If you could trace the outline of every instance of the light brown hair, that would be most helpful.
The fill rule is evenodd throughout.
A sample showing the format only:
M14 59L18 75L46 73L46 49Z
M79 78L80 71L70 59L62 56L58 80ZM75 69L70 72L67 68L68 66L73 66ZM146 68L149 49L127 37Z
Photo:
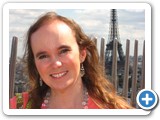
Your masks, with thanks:
M58 15L54 12L48 12L39 18L29 29L27 35L26 46L25 57L27 61L28 70L29 76L30 81L32 85L30 95L31 93L31 98L33 103L31 108L40 108L44 97L49 87L45 84L42 85L44 86L40 86L39 83L40 76L36 68L34 60L33 52L31 46L31 38L32 34L45 24L46 24L55 20L58 20L65 23L66 24L70 27L74 34L78 45L79 46L79 50L82 50L84 47L87 51L87 55L85 60L83 64L84 66L85 71L85 75L82 77L83 83L86 87L88 91L89 95L96 104L101 108L110 108L114 109L119 108L121 109L132 108L123 98L117 95L115 90L112 84L107 80L101 65L100 64L99 56L97 50L95 43L84 33L78 24L74 22L74 21L62 16Z

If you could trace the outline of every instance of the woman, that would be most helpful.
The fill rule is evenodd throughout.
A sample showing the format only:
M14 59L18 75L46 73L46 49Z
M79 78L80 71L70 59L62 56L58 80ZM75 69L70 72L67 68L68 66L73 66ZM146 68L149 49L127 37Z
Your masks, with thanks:
M31 84L32 84L30 94L31 108L35 109L44 108L52 108L50 109L59 108L68 108L81 109L86 108L93 109L91 108L99 109L97 108L116 109L123 109L132 108L124 99L117 95L111 83L107 80L99 63L99 59L98 54L96 47L94 43L88 36L84 34L80 27L75 22L57 14L53 12L49 12L37 19L36 23L31 26L28 31L25 56L27 60L29 77Z

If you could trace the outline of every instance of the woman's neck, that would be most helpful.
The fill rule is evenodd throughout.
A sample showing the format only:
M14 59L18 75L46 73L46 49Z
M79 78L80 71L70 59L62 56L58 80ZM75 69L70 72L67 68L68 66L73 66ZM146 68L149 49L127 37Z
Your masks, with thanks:
M51 94L48 106L48 108L56 108L54 109L59 108L69 109L73 108L75 109L78 108L83 108L82 101L83 103L83 87L84 87L81 81L77 86L77 84L69 87L62 91L55 90L51 90Z

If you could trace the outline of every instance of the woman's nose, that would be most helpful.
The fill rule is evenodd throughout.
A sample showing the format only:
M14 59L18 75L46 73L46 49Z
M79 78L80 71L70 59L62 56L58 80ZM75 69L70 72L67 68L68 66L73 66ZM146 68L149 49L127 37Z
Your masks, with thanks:
M59 60L55 58L53 59L52 60L52 67L57 68L62 66L62 62Z
M56 66L61 66L62 64L62 62L58 60L55 62Z

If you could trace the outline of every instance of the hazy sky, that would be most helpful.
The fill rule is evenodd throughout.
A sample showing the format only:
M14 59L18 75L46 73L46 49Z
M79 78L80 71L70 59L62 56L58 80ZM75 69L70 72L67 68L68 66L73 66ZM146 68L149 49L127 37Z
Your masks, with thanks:
M108 40L109 31L110 13L110 9L106 10L107 9L55 9L57 10L51 9L53 10L49 9L48 10L44 9L15 9L10 9L9 14L9 23L10 41L11 41L13 36L17 36L19 38L18 47L18 56L21 56L23 52L23 48L24 48L23 44L27 30L32 23L43 13L47 12L48 11L54 11L59 14L74 20L75 21L80 25L85 33L90 36L95 36L98 40L98 47L97 45L98 49L100 46L99 42L102 37L106 40L106 44ZM120 40L123 46L123 50L125 54L125 50L126 40L127 39L131 40L130 47L131 49L129 53L133 55L134 42L135 38L139 43L139 54L142 54L142 47L143 42L145 39L145 10L143 9L117 9L118 21L118 26L119 30Z

